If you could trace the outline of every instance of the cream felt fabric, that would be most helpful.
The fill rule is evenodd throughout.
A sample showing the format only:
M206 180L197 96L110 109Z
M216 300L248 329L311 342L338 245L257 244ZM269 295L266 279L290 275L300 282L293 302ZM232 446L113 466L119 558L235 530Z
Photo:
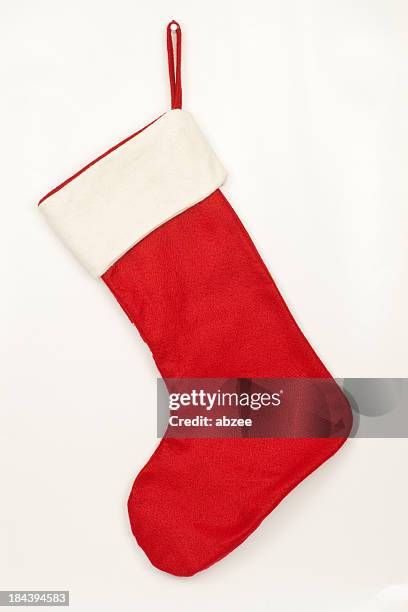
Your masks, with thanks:
M225 171L189 112L177 109L168 112L143 131L98 161L43 201L39 209L63 241L95 278L100 276L128 250L153 230L181 212L204 199L222 185L226 177Z

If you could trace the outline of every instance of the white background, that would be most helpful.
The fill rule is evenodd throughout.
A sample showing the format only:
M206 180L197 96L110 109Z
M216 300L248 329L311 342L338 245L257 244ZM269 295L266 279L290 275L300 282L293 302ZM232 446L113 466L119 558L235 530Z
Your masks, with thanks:
M408 310L407 274L408 116L408 4L403 0L337 0L167 1L35 0L1 0L1 257L0 589L70 589L74 612L209 610L350 611L368 601L389 584L408 584L406 467L408 440L354 440L291 494L238 550L206 572L185 580L154 570L134 542L127 522L126 501L133 479L155 448L155 368L148 350L104 286L87 275L52 234L35 208L40 197L83 165L166 110L169 103L164 29L171 18L181 21L184 37L184 107L193 112L230 174L224 191L247 227L304 332L334 375L341 377L408 377L406 314Z

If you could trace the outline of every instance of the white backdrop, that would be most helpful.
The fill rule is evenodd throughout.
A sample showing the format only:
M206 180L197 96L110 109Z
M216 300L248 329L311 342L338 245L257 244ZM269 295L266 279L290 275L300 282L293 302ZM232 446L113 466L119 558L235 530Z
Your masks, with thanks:
M407 377L407 314L408 308L407 273L408 117L408 4L402 0L273 0L192 2L188 0L137 2L126 0L106 1L2 0L0 22L2 155L0 354L0 589L70 589L73 611L258 610L342 612L357 609L389 584L408 584L406 463L408 458L408 440L352 440L337 456L295 490L238 550L209 570L191 579L176 579L153 569L133 541L127 521L126 502L131 483L155 447L155 367L145 346L107 290L80 267L47 228L35 209L38 198L92 159L166 110L169 99L164 29L172 17L182 24L184 107L192 111L230 174L224 191L248 229L300 325L332 373L339 377Z

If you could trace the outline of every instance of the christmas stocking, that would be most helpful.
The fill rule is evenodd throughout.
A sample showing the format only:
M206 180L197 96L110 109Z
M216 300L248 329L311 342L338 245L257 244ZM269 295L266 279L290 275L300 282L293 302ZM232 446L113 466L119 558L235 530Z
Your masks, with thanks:
M169 378L315 378L332 379L295 322L247 232L219 189L226 178L225 171L191 115L181 108L181 30L174 21L167 30L172 109L95 160L42 199L39 207L45 218L91 274L103 280L151 350L161 376ZM139 544L156 567L179 576L190 576L221 559L241 543L297 484L335 453L345 441L351 428L351 414L346 400L336 385L334 402L341 433L324 437L254 437L182 439L164 438L135 481L128 504L131 527Z

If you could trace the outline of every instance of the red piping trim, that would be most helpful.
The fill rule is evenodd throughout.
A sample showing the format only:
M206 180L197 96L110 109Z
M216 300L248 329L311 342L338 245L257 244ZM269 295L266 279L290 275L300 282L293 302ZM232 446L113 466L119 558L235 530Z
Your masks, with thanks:
M129 136L112 147L104 153L96 158L63 182L49 192L39 201L38 206L45 200L57 192L84 172L99 161L132 139L138 135L157 121L162 115L138 131Z

